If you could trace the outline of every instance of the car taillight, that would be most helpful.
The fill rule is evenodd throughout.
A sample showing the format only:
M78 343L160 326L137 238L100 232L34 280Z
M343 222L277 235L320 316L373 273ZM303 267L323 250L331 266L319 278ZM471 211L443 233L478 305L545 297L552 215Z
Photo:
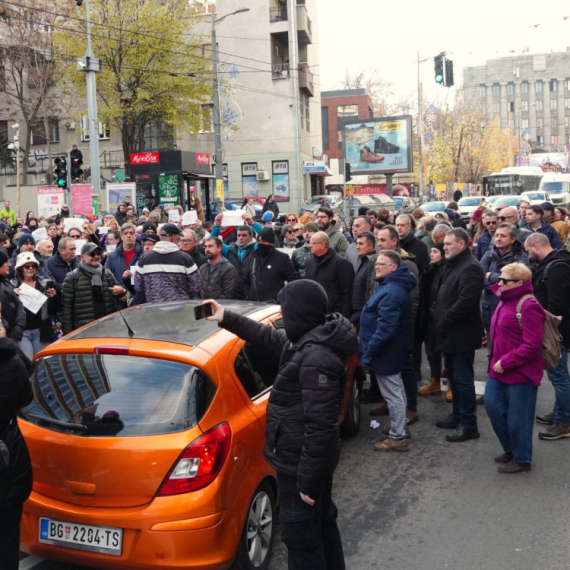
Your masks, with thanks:
M130 351L129 347L119 346L97 346L94 350L95 354L114 355L129 355Z
M207 432L188 445L169 472L158 491L158 496L181 494L198 490L208 485L215 479L222 467L228 452L231 440L231 431L228 423L222 423Z

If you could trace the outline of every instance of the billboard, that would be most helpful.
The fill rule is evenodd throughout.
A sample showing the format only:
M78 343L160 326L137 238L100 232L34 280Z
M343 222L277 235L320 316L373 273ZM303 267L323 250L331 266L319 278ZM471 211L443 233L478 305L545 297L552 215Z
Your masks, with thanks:
M92 186L91 184L72 184L71 186L72 214L81 214L89 216L93 216Z
M389 117L365 120L356 120L344 123L343 142L346 162L350 164L352 175L385 174L400 172L413 172L412 131L412 119L410 115L405 116Z
M528 165L541 167L544 172L550 172L569 173L569 168L568 153L555 153L545 153L531 154L528 158Z
M38 187L38 217L45 216L45 219L58 215L64 202L64 189L62 188L51 186L46 187Z
M119 204L124 203L126 197L129 196L131 200L131 204L135 204L136 184L134 183L108 183L106 187L107 195L108 213L115 214Z

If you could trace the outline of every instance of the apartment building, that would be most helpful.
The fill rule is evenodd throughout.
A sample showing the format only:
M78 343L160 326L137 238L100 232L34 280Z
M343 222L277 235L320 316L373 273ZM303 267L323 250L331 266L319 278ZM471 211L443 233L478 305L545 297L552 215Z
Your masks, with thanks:
M530 144L533 149L541 149L549 152L564 151L564 145L570 144L570 47L566 52L530 55L526 54L489 60L483 66L463 68L464 88L484 99L489 119L500 117L502 129L511 126L515 135L530 134Z

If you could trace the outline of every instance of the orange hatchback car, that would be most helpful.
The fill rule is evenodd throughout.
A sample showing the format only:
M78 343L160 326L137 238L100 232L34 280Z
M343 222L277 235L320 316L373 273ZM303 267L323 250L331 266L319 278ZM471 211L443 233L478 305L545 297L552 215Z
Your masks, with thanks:
M23 510L21 549L46 558L108 569L267 569L275 526L276 476L263 457L266 403L279 364L266 358L263 347L250 345L210 321L194 319L194 301L139 306L113 314L72 333L38 354L32 376L34 401L22 413L20 425L30 450L34 474L33 491ZM356 358L348 362L341 419L344 433L355 435L360 417L358 385L353 381ZM280 309L276 305L242 302L225 302L224 307L270 326L282 327Z

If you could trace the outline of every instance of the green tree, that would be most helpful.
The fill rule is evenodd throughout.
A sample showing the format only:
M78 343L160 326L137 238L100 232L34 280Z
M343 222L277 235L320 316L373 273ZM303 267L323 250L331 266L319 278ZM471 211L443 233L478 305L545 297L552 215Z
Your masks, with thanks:
M120 133L127 175L130 169L130 153L144 150L144 135L150 124L165 126L171 134L196 133L202 126L202 104L210 101L212 91L210 49L205 49L204 37L187 33L200 18L194 5L186 0L90 0L93 55L103 62L103 71L97 75L98 119ZM86 47L86 25L84 8L67 7L65 24L56 32L56 46L62 60L66 62L62 80L76 89L81 100L85 101L85 75L76 70L75 57L84 55Z

